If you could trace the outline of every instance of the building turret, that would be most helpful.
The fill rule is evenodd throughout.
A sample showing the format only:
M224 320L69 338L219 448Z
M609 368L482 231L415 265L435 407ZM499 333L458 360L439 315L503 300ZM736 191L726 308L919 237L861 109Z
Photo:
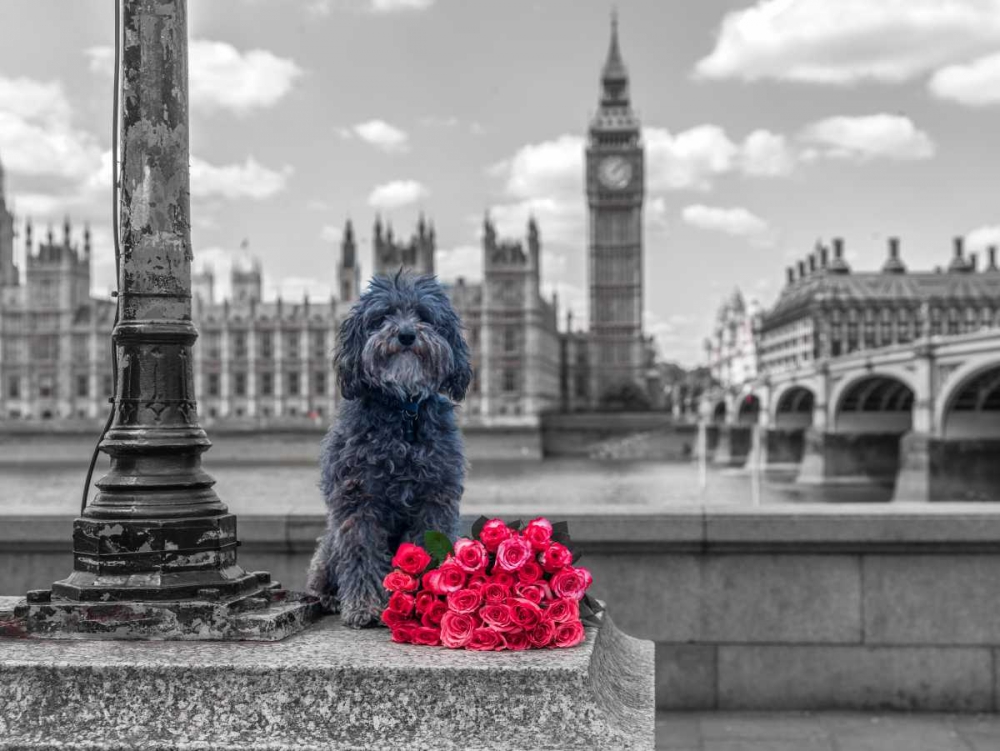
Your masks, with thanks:
M7 207L5 189L5 175L2 162L0 162L0 288L7 286L13 286L19 283L18 271L14 263L14 215Z
M84 259L91 259L92 241L91 232L89 224L85 224L84 233L84 242L83 249Z
M900 259L899 250L899 237L890 237L888 241L888 257L882 268L882 273L901 274L906 272L906 268Z
M832 261L829 266L829 272L837 274L847 274L852 271L844 258L844 246L843 239L838 237L833 239L834 256Z
M964 255L964 240L962 236L956 236L954 239L954 255L948 267L948 273L965 273L972 270L968 261Z
M995 246L989 246L987 250L988 254L988 263L984 271L998 271L997 258L997 247Z
M356 241L352 223L349 218L346 222L341 242L341 255L338 267L338 289L341 301L350 302L357 300L360 294L360 267L357 261Z
M234 263L231 270L231 279L232 299L234 304L244 304L248 305L259 302L262 297L262 270L259 260L255 260L249 269L240 268L239 264Z
M529 259L533 267L536 280L540 280L540 267L541 255L540 236L538 226L534 216L530 216L528 223L527 239L529 255Z

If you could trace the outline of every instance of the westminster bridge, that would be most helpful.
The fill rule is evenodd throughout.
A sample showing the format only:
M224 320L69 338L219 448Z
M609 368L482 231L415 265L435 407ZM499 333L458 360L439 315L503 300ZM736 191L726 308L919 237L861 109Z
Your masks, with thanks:
M911 344L868 350L820 361L808 367L768 374L740 386L708 394L701 404L702 442L706 457L718 465L756 467L797 465L801 483L831 483L872 482L895 485L894 500L1000 500L1000 343L1000 328L965 334L929 337Z

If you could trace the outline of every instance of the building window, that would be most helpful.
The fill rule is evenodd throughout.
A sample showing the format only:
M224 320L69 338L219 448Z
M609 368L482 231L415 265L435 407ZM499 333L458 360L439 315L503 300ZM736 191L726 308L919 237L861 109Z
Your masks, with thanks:
M210 396L217 397L220 393L220 377L218 373L208 373L208 393Z
M87 335L74 335L72 347L74 360L79 363L83 363L89 361L88 344L88 339Z
M47 398L55 396L56 391L53 376L41 376L39 383L39 396L43 398Z
M503 352L510 353L516 351L517 347L517 331L515 327L511 326L506 326L503 330Z
M326 331L313 331L311 334L312 340L311 344L312 350L312 358L319 360L323 360L327 356Z
M76 383L76 393L77 397L85 398L89 396L89 379L87 375L78 375Z
M273 358L273 336L271 332L261 332L259 335L258 345L259 351L259 357L262 359L269 360Z
M504 369L502 372L502 390L505 392L513 392L517 390L516 373L513 369Z
M237 332L233 334L233 358L237 360L245 360L247 357L247 337L245 332Z
M261 385L261 394L265 396L272 396L274 389L273 374L269 372L260 373Z
M292 332L287 332L285 338L287 345L287 359L296 360L300 359L300 349L299 334L296 330Z
M287 373L288 389L288 394L292 396L298 396L300 393L300 374L295 371Z
M247 390L247 374L243 372L238 372L234 374L234 394L241 397L246 396Z
M214 331L207 333L205 338L206 354L207 359L213 360L217 360L221 359L221 337L219 333Z
M322 371L316 371L313 375L313 391L314 395L322 396L326 394L327 384L326 373Z
M58 359L58 339L56 335L37 335L31 340L32 354L34 359L44 361L53 361Z
M8 377L8 388L7 390L8 398L13 399L20 399L20 378L16 376Z

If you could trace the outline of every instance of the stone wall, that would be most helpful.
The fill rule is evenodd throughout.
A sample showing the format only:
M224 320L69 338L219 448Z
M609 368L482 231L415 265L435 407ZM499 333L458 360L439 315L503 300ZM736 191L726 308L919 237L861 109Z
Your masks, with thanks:
M692 423L676 423L671 414L662 412L642 413L583 413L542 415L541 422L543 454L548 457L578 457L607 456L614 458L620 453L623 458L654 460L686 460L692 458L697 442L697 425Z
M947 439L931 439L929 448L931 473L930 482L930 500L977 501L1000 501L1000 439L976 439L966 438L961 440Z
M877 483L890 486L894 483L900 464L900 433L863 433L847 434L816 431L810 428L805 435L805 446L799 478L799 482L861 481Z
M1000 711L994 685L1000 685L1000 621L995 614L1000 595L1000 509L982 504L779 506L746 509L680 508L651 515L580 514L568 517L576 546L595 575L594 593L607 601L616 622L627 633L657 642L657 702L662 709L893 709L947 711ZM45 586L69 572L69 517L6 519L0 526L0 593L14 593ZM319 516L241 517L241 563L250 569L267 569L287 585L299 587L323 521Z

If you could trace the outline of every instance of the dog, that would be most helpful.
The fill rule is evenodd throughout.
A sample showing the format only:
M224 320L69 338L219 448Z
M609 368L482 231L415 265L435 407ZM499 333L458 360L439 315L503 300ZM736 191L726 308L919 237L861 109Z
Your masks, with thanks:
M381 585L400 542L422 543L425 530L439 530L454 540L458 534L459 510L466 468L463 443L455 421L455 404L463 400L473 375L461 321L444 290L433 275L408 275L402 271L394 276L376 276L341 324L334 363L342 399L335 422L322 443L320 488L327 504L327 525L311 562L306 587L329 612L340 612L343 623L356 629L377 624L388 597Z

